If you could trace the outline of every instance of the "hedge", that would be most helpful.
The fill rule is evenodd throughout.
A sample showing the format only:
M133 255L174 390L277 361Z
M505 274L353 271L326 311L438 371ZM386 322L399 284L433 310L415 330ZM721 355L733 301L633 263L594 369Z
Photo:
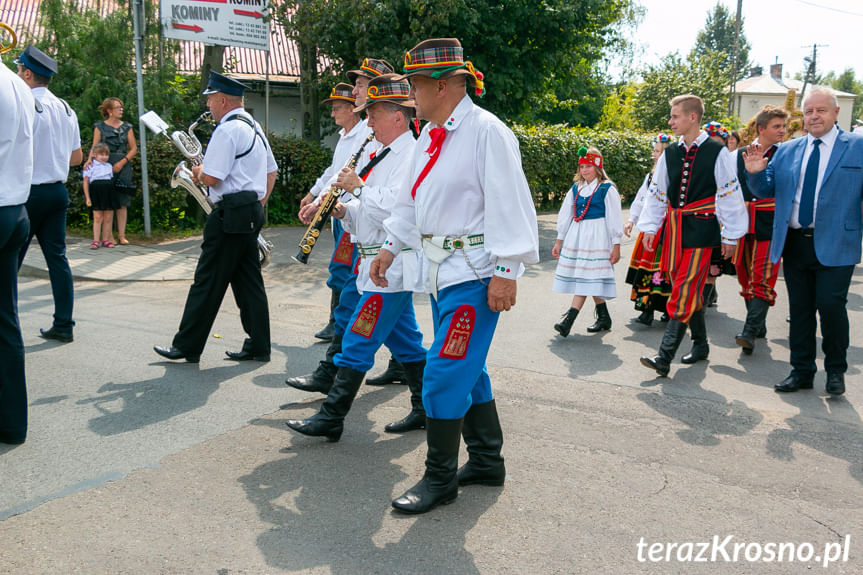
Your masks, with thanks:
M578 164L577 150L581 146L594 146L603 153L605 169L617 186L625 205L631 202L651 165L652 135L627 132L604 132L581 127L516 125L511 127L519 141L523 166L538 211L557 210L570 186ZM332 153L328 148L296 138L269 134L269 140L279 167L279 175L268 208L269 224L296 224L300 200L331 161ZM184 158L164 137L155 138L148 134L148 170L152 228L170 231L196 230L203 224L202 212L184 190L170 188L170 178L176 165ZM82 228L90 225L90 211L84 204L80 167L70 173L68 185L71 203L68 213L69 224ZM128 225L131 232L143 230L142 197L140 187L130 209ZM140 183L140 153L133 162L136 180ZM207 141L207 134L199 134L202 141Z
M270 224L296 224L300 201L331 161L332 151L316 143L310 143L294 137L287 137L270 134L268 138L279 168L279 174L268 207L268 220ZM203 214L195 201L182 188L170 189L170 179L177 164L185 158L165 137L155 137L148 132L147 146L151 225L153 229L172 231L197 230L203 225ZM91 223L90 210L84 204L81 167L71 170L67 185L70 201L67 218L70 225L76 227L88 227ZM140 186L129 210L128 227L131 232L143 231L143 203L140 185L140 152L133 161L134 178ZM208 139L198 131L199 138L205 143ZM84 147L85 158L90 146L88 142Z
M557 210L571 185L578 165L577 151L580 146L595 147L604 155L604 168L619 190L624 206L632 201L646 174L652 168L652 135L632 132L604 132L582 127L569 128L561 125L543 126L516 126L511 127L519 141L523 166L538 211Z

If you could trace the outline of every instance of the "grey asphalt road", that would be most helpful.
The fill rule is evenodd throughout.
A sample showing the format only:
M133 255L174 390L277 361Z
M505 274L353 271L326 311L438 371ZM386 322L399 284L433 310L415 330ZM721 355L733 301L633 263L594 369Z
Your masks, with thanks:
M425 451L423 434L388 435L382 427L407 413L408 397L405 387L361 388L341 441L333 444L287 432L283 420L314 414L322 397L286 388L282 379L311 371L325 351L311 336L326 321L329 293L321 287L326 271L320 256L307 267L289 263L299 229L271 230L278 254L265 274L270 301L274 349L271 363L238 364L224 360L224 350L239 349L242 337L237 309L228 295L200 364L165 362L152 352L152 345L171 343L190 282L77 282L75 343L60 345L37 338L39 327L48 327L53 304L46 279L22 277L19 302L27 355L31 432L24 446L0 448L0 573L426 574L447 573L863 573L863 433L858 407L863 401L860 384L863 275L855 273L848 305L852 323L847 395L831 399L823 393L824 375L819 373L814 391L778 396L771 386L787 374L787 300L780 280L778 305L768 315L768 336L751 356L742 356L732 341L745 311L733 277L719 278L719 305L707 311L711 360L691 366L674 363L670 379L660 379L638 364L638 356L655 352L663 329L633 324L623 263L617 266L619 298L611 303L612 331L594 336L584 330L593 321L589 302L568 339L561 338L550 328L569 304L569 297L551 292L553 216L541 217L542 261L520 280L518 306L502 316L488 362L504 429L508 477L504 488L466 487L455 503L416 518L393 514L388 503L421 476ZM771 544L794 545L795 561L765 561ZM431 326L428 299L415 298L420 326ZM701 544L730 538L729 542L697 561ZM375 372L383 368L388 356L382 350ZM838 560L822 567L838 548ZM196 239L182 248L194 252Z

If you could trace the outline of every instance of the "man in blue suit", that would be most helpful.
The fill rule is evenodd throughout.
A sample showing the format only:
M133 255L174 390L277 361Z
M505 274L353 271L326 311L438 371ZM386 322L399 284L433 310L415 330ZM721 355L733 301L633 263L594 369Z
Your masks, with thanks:
M749 185L755 195L761 197L775 197L776 209L770 258L773 263L784 257L784 276L788 292L791 317L790 332L790 352L791 374L774 388L779 392L792 392L802 389L811 389L816 368L816 309L820 315L827 394L840 395L845 392L844 374L847 369L846 353L849 345L849 323L846 307L848 290L855 265L860 262L863 231L863 136L842 131L836 125L839 108L835 93L828 88L814 88L804 100L804 125L809 135L780 146L769 165L760 146L750 146L744 153Z

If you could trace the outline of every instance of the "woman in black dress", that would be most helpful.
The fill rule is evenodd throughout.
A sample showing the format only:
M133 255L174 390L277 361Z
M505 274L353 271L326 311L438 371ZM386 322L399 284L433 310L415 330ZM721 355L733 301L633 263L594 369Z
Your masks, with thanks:
M105 99L98 108L104 120L95 124L93 140L93 145L102 142L108 145L110 152L109 161L113 166L114 176L114 207L116 214L119 244L125 245L129 243L125 236L125 231L128 214L127 209L136 190L136 186L132 182L132 171L130 162L137 152L137 146L131 123L122 121L123 109L123 102L117 98L110 97ZM92 158L92 147L89 157L87 166Z

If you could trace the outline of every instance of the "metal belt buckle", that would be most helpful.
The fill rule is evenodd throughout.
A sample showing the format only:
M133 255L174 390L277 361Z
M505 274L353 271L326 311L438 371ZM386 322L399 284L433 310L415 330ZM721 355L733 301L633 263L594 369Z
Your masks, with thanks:
M459 238L453 238L452 243L453 249L463 249L464 247L464 243L463 239Z

